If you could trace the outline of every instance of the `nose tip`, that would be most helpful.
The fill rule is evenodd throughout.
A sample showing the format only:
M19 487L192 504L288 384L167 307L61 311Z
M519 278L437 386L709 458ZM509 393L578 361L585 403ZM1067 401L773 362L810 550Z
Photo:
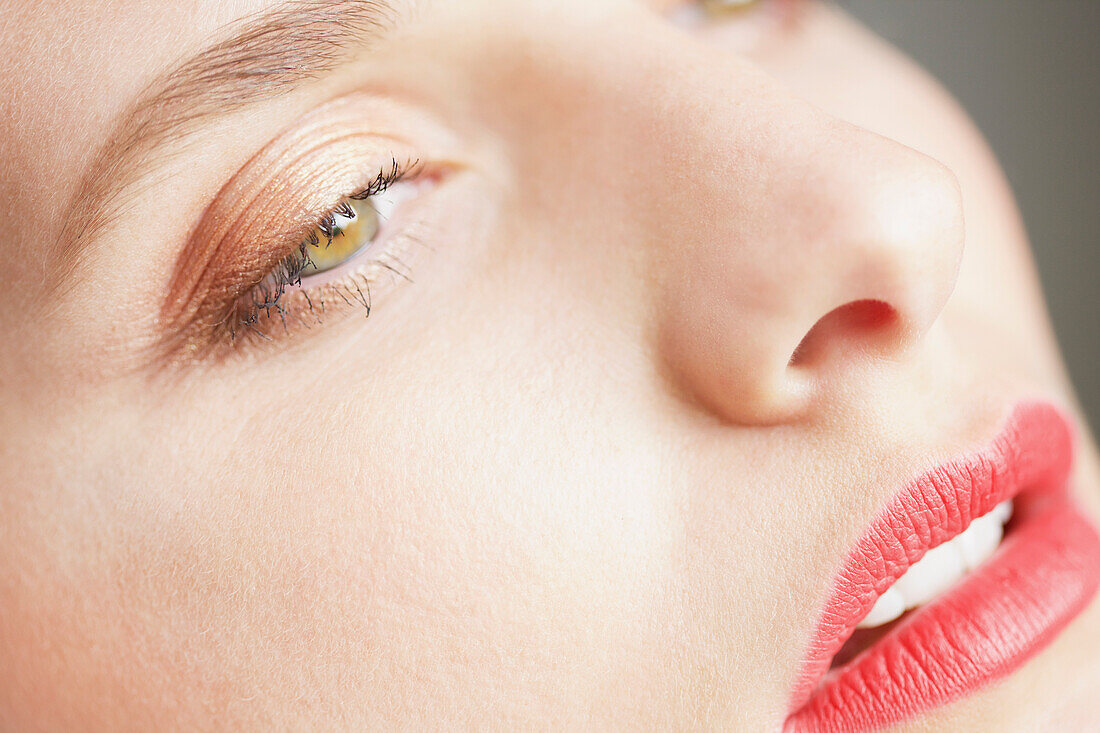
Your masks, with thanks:
M830 205L836 214L829 223L830 253L820 259L822 273L830 278L832 285L821 298L803 297L801 317L809 324L791 357L792 365L821 364L826 353L866 349L895 355L917 346L941 314L955 286L965 241L961 192L956 175L942 164L917 152L888 141L892 155L859 183L852 181L847 200L833 200Z
M689 385L695 397L726 420L742 424L773 424L795 420L850 377L850 367L868 353L900 358L918 346L941 313L954 288L963 248L963 217L959 185L953 173L939 163L901 144L847 127L837 143L817 150L809 170L803 162L798 177L778 172L760 182L768 207L753 211L751 233L721 229L728 238L699 244L687 290L673 303L665 342L673 368Z
M871 228L863 248L851 253L856 266L851 287L857 292L863 290L893 307L903 322L905 342L910 343L920 338L940 315L955 286L965 241L961 191L957 178L946 166L909 148L903 153L910 161L899 164L900 170L868 196L871 209L865 214ZM866 271L860 272L860 263L865 263Z

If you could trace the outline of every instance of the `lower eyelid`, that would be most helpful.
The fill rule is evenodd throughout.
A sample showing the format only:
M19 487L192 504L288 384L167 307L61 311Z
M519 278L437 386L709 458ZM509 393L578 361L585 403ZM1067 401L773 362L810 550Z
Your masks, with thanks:
M323 323L323 318L348 306L365 309L366 315L370 314L380 290L405 282L413 282L412 264L410 254L414 248L423 243L416 237L404 231L399 232L380 243L379 248L323 274L326 278L319 282L303 283L288 289L285 295L284 314L289 319L304 320L306 328ZM282 329L282 317L269 319L271 323Z

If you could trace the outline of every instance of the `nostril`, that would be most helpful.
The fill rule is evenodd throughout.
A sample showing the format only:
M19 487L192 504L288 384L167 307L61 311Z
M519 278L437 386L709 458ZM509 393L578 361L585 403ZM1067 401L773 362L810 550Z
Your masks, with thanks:
M901 320L896 309L884 301L872 299L866 299L849 302L829 312L815 323L794 350L789 361L790 367L806 367L822 361L830 350L841 344L849 347L854 344L863 344L870 348L895 339L900 330Z

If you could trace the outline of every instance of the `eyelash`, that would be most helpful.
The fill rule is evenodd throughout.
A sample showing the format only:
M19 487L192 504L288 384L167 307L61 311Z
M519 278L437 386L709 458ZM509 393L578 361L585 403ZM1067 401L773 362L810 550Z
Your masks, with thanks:
M318 323L325 310L325 292L341 299L345 304L362 306L369 317L371 309L370 287L371 279L360 273L350 273L334 281L317 286L320 310L316 309L308 291L302 287L303 275L313 262L309 250L326 245L325 237L330 243L336 228L336 215L350 215L350 200L363 201L382 194L395 184L418 173L419 161L399 163L395 157L362 189L346 196L338 204L319 216L307 236L256 283L235 301L228 317L222 321L223 330L233 346L252 336L268 342L274 338L261 327L261 321L280 324L284 331L288 330L287 322L297 314L283 304L288 289L295 288L305 302L306 310ZM376 259L378 265L406 279L407 275L396 267ZM363 249L374 248L373 243L367 243ZM335 269L344 268L346 261Z

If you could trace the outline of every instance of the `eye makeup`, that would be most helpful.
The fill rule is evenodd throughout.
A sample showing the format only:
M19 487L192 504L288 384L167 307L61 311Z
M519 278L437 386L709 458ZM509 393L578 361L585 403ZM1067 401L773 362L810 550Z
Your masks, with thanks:
M363 100L354 97L333 102L269 144L224 185L204 211L177 260L160 316L164 351L174 357L201 358L214 349L235 348L254 338L271 341L290 331L291 321L301 312L309 315L308 321L316 325L336 301L370 308L369 278L382 272L406 274L394 249L410 243L395 224L415 228L415 218L402 212L421 208L417 199L441 181L448 166L423 164L417 147L387 129L367 124ZM387 190L396 186L404 190L395 202L393 194L382 200ZM363 216L378 217L373 223L363 222Z

